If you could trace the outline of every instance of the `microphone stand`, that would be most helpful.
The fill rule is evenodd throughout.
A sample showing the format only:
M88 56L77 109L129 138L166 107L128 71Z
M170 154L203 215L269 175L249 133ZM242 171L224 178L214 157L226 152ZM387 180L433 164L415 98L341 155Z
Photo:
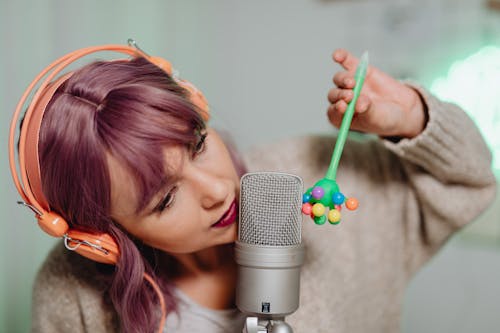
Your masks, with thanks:
M292 327L284 321L284 317L282 318L277 318L273 319L265 318L264 319L256 317L247 317L242 333L293 333Z

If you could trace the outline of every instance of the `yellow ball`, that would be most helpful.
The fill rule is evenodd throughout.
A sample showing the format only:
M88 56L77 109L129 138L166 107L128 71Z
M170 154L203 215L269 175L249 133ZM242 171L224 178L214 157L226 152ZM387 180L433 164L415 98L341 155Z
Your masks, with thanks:
M320 203L315 203L312 208L312 212L314 216L320 216L324 215L325 211L325 207L324 205Z
M328 214L328 219L331 223L335 223L340 221L341 217L341 213L336 209L331 209Z

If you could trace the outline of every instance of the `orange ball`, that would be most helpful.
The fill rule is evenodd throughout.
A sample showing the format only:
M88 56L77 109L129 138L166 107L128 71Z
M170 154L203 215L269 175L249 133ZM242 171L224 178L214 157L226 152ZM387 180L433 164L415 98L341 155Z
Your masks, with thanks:
M347 209L352 210L356 210L358 207L359 203L357 199L355 198L349 198L345 201L345 205Z

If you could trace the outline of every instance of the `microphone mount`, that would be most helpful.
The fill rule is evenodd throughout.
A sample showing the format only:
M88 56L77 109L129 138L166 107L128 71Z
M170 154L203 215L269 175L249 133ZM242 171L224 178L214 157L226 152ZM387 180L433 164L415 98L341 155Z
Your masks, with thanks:
M263 319L256 317L247 317L242 333L293 333L292 327L284 321L284 318L280 319Z

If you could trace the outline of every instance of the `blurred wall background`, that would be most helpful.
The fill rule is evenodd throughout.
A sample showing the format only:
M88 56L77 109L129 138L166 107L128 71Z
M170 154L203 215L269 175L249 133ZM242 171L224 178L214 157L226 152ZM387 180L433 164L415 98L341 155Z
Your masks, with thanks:
M163 56L171 61L181 74L201 88L209 100L214 114L213 124L239 134L234 138L240 149L288 135L332 131L326 120L326 94L331 85L332 75L337 69L330 59L334 48L344 47L359 55L365 50L369 50L371 63L399 78L413 78L430 88L435 79L446 76L451 65L458 60L465 59L487 45L500 46L500 12L491 8L485 0L363 0L278 0L270 1L216 0L212 1L172 0L136 1L88 0L84 1L62 0L0 0L0 107L0 177L0 220L3 226L0 238L0 332L28 332L30 325L30 301L33 278L48 250L57 241L39 231L31 212L17 205L18 195L13 186L9 172L6 145L11 114L20 95L34 76L50 62L67 52L86 46L110 43L124 43L131 36L150 54ZM457 235L415 278L408 291L404 306L403 332L491 332L500 330L500 320L497 315L500 308L500 200L495 203L480 219ZM494 120L500 128L500 97L496 97Z

